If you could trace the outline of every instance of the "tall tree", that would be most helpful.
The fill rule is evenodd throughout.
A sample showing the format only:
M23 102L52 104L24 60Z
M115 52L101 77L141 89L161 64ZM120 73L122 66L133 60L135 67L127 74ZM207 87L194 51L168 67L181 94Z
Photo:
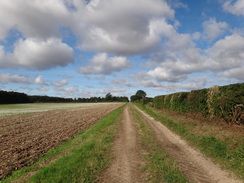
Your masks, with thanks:
M110 101L114 98L113 97L111 93L107 93L109 94L106 94L105 99L106 101Z
M147 94L146 93L146 92L142 90L138 90L135 95L133 95L130 97L131 101L131 102L145 98Z
M146 93L146 92L142 90L139 90L136 92L136 96L140 99L145 98L147 94Z

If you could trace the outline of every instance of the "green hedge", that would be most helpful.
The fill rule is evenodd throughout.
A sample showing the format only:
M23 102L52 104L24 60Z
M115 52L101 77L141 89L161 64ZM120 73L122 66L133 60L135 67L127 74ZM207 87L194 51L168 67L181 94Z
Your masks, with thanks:
M203 116L213 118L213 117L222 118L229 123L233 121L233 116L236 109L235 108L236 104L241 104L242 106L244 102L244 83L239 83L225 86L214 86L208 89L194 90L190 92L181 92L167 95L157 96L153 99L153 106L156 108L163 108L172 110L177 112L184 113L195 113L203 115ZM243 114L243 105L241 109Z

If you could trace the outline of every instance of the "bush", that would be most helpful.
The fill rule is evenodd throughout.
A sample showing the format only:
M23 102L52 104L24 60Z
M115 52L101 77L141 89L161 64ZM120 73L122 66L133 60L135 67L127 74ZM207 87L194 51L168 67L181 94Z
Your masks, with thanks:
M153 99L153 106L158 109L163 108L173 110L177 112L184 113L194 113L203 115L203 116L212 118L213 117L222 118L229 123L236 121L234 114L240 116L243 112L243 107L236 112L235 105L243 105L244 99L244 83L238 83L234 84L225 86L214 86L208 89L194 90L190 92L181 92L167 95L157 96ZM237 112L242 113L238 115ZM244 123L241 121L237 123Z

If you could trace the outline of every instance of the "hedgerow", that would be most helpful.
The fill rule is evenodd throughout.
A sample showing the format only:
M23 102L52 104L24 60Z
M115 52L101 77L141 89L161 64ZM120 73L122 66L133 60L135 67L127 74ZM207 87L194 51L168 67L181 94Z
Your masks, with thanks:
M225 86L214 86L208 89L194 90L190 92L180 92L172 94L166 95L156 96L153 100L153 106L156 108L163 108L171 110L182 113L189 113L200 114L206 117L215 118L223 118L226 122L230 123L236 121L238 116L239 123L244 123L240 116L243 115L244 91L244 83L236 83L238 84L233 84ZM238 115L236 112L238 106L239 110Z

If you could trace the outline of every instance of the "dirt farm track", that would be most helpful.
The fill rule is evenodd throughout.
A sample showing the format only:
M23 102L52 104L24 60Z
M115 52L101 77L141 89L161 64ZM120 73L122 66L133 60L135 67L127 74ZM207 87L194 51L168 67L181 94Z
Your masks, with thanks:
M19 115L0 117L0 180L10 174L14 170L30 165L49 150L55 147L63 141L67 140L79 131L83 130L95 123L104 116L116 108L123 104L113 103L115 104L102 105L102 107L99 105L82 108L78 108L55 110L43 112L31 113Z

